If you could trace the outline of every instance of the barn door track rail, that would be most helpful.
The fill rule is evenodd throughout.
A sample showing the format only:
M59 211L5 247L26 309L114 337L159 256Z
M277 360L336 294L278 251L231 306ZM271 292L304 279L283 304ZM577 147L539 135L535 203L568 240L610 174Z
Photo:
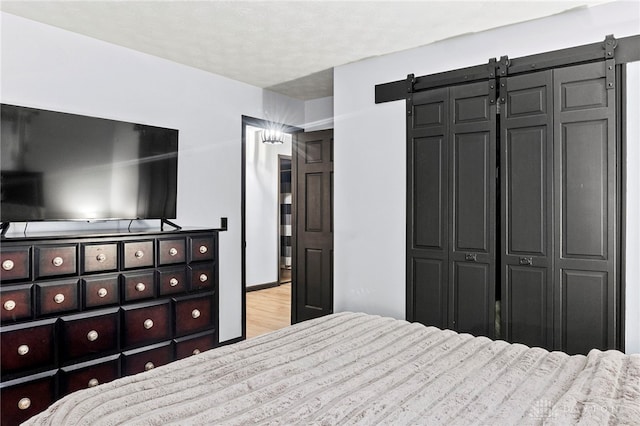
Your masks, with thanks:
M406 79L375 85L375 104L406 99L410 99L412 93L441 87L478 81L489 80L489 84L503 84L503 79L510 75L523 74L543 70L592 62L605 61L607 73L606 77L607 89L615 89L615 70L617 65L640 60L640 35L631 36L617 39L612 35L606 35L605 41L512 59L507 56L502 56L499 61L494 58L489 59L488 63L454 70L417 77L413 74L409 74ZM505 98L497 97L493 102L504 103Z

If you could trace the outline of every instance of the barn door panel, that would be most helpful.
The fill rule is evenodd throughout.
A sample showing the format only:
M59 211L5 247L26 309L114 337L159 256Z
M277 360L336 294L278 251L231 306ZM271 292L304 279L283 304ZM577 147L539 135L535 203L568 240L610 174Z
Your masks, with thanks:
M553 345L553 287L552 282L553 252L552 199L553 169L553 97L552 70L502 79L501 90L506 91L504 108L501 117L500 175L501 179L501 282L502 318L501 337L510 342L518 342L551 349Z
M437 89L414 94L407 128L408 140L407 153L408 157L407 260L407 294L413 296L407 298L407 319L442 328L448 327L448 252L449 248L448 235L448 146L448 89Z
M449 326L457 331L494 337L495 267L496 175L496 112L489 81L450 87L449 176L450 188L449 208L451 213L449 217L449 266L450 274L449 297Z
M616 107L615 90L610 88L604 61L554 70L554 102L555 198L555 286L556 320L555 343L557 348L572 353L585 353L592 348L604 349L617 347L618 268L617 264L618 234L617 178Z

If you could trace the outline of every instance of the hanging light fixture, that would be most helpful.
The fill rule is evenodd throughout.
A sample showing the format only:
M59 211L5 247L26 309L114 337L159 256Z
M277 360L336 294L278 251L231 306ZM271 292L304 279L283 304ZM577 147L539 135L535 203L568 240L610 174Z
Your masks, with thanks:
M270 127L271 128L263 129L262 132L261 139L263 143L270 144L284 144L284 133L280 130Z

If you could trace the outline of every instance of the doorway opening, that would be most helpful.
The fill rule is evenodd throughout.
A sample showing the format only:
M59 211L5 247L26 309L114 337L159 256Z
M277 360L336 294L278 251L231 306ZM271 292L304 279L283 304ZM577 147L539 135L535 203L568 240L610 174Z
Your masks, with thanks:
M262 137L266 129L271 128L272 122L243 116L242 147L242 268L243 338L248 338L284 327L291 323L291 263L292 257L291 212L292 206L291 161L293 138L291 133L301 130L292 126L277 125L284 132L284 141L280 144L263 143Z

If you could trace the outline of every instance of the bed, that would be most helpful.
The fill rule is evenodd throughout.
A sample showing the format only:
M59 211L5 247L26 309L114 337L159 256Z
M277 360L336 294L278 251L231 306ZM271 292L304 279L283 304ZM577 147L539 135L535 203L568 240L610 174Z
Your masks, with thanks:
M402 425L533 424L640 424L640 354L626 355L620 352L592 350L587 356L566 354L488 339L389 318L358 313L340 313L308 321L265 335L205 352L143 373L70 394L28 421L28 425L106 425L127 424L156 425L179 424L359 425L384 424Z

